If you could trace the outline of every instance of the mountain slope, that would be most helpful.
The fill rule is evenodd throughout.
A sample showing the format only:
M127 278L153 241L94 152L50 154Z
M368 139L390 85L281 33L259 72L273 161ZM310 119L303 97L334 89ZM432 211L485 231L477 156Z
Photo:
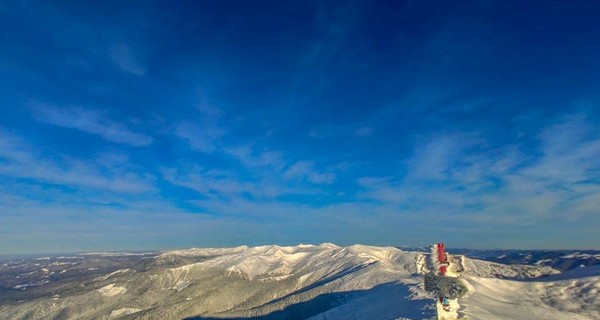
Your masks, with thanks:
M319 245L301 245L290 247L272 246L180 250L156 253L120 254L97 253L93 254L18 260L0 264L0 319L224 319L248 318L259 319L430 319L435 316L432 297L423 291L422 278L418 273L416 260L420 253L403 251L392 247L377 247L358 245L342 247L327 243ZM477 315L494 312L494 298L485 290L489 279L503 284L507 282L498 278L525 279L556 273L553 269L528 266L508 266L483 261L467 259L467 269L464 274L473 292L467 298L465 313L476 319L484 319ZM570 299L583 308L587 306L590 315L596 315L588 297L573 295ZM526 295L543 294L536 291L526 290ZM557 286L544 288L550 295ZM537 283L521 281L525 286ZM488 306L479 308L480 303Z
M571 319L575 320L590 319L600 319L600 269L593 267L588 272L574 271L572 276L568 274L550 277L541 281L518 281L466 276L465 279L469 285L470 292L464 300L465 309L464 314L471 319L488 319L492 320L517 319L525 320L542 319Z

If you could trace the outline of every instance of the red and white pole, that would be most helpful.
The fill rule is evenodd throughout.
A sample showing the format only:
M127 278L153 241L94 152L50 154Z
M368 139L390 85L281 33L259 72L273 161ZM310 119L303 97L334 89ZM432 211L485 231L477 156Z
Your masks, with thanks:
M439 270L441 275L445 276L447 269L447 263L444 243L438 243L437 246L438 256L438 260L440 264Z

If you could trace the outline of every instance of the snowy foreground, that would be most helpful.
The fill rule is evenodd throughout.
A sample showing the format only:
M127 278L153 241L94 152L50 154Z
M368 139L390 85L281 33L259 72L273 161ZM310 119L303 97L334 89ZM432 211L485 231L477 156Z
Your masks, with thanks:
M341 247L328 243L319 245L302 245L291 247L270 246L180 250L157 253L101 253L0 262L0 319L310 319L435 319L435 297L425 292L417 261L422 254L404 251L391 247L375 247L359 245ZM460 301L459 319L600 319L600 267L581 268L561 274L549 267L509 266L467 258L462 278L470 291Z

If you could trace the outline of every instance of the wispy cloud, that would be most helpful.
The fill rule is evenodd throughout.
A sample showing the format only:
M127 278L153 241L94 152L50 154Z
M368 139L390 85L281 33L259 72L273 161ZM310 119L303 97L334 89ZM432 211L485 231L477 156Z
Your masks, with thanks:
M392 183L390 178L366 177L357 178L357 184L366 190L360 195L365 198L393 204L400 203L404 201L407 201L409 194L399 186Z
M501 195L511 200L506 202L513 208L513 212L524 209L541 217L546 216L565 219L575 219L596 214L594 208L600 206L597 195L600 194L600 162L595 160L600 158L600 130L592 126L580 116L568 117L544 130L538 137L540 155L526 165L521 166L505 177L505 184Z
M244 181L231 172L220 170L203 170L200 168L196 167L188 170L171 168L164 168L161 170L163 178L174 185L182 186L196 191L206 198L229 199L247 195L256 198L273 197L282 193L282 191L272 187L257 185L257 182Z
M540 220L568 220L594 216L599 205L600 183L600 163L593 159L600 159L600 132L581 117L568 117L548 127L528 144L536 143L539 147L539 153L518 152L522 145L506 145L494 147L481 136L455 134L435 136L428 141L417 146L413 158L407 162L407 174L399 177L367 177L357 180L363 188L362 197L379 201L383 203L401 205L421 211L437 211L441 217L453 217L459 221L468 222L487 220L499 223L511 223L515 226L530 225Z
M273 199L287 195L314 195L318 193L314 188L316 186L330 184L335 180L335 166L319 172L312 161L299 161L289 166L283 158L282 152L266 151L259 152L255 151L252 145L227 148L221 156L232 157L236 160L237 164L232 164L232 170L220 169L206 169L188 162L180 163L178 167L161 168L162 177L171 184L188 188L195 191L202 197L230 203L232 199L249 198L256 200Z
M299 161L288 167L284 173L284 177L287 179L304 179L316 184L329 184L333 183L336 175L332 172L319 172L314 169L314 162L310 161Z
M474 147L478 146L476 139L473 135L468 135L460 133L446 133L430 137L426 140L421 142L414 150L414 156L408 160L408 165L410 169L408 176L409 179L422 180L443 180L452 178L456 170L463 164L473 160L464 156L466 151L471 151Z
M191 214L153 196L140 198L125 197L118 194L90 193L67 193L62 190L54 190L47 188L38 189L28 185L21 187L16 182L9 185L0 183L0 239L1 243L14 242L14 246L0 248L0 254L40 252L71 252L85 250L127 250L156 249L180 246L180 241L184 241L186 246L192 246L196 243L214 240L220 234L227 234L228 230L241 230L236 224L225 219L218 220L198 212ZM172 243L172 239L178 239L177 244Z
M249 137L245 143L228 143L223 140L228 131L220 124L220 120L224 113L219 109L205 102L198 108L199 116L193 121L183 121L178 124L174 132L176 136L187 141L192 149L205 153L217 153L219 157L229 157L235 159L245 170L263 178L257 180L269 180L269 185L285 185L285 180L299 180L306 181L316 184L331 184L335 179L334 167L324 170L317 169L314 161L288 161L284 152L264 147L260 147L258 141ZM193 179L197 181L202 181L201 186L197 182L187 185L195 190L204 192L208 191L207 181L211 181L216 185L224 184L240 188L241 184L234 184L233 177L213 176L209 177L204 174L199 175L197 169L192 175L200 179ZM259 194L248 187L248 183L244 183L245 192L252 194ZM168 181L176 181L168 178L174 176L172 171L167 176ZM267 189L279 190L283 187L276 187Z
M224 131L214 126L207 126L186 121L179 124L175 130L176 135L188 141L191 147L201 152L210 153L217 150L218 140L224 133Z
M146 71L135 55L133 51L129 45L125 43L122 43L114 45L110 48L110 57L113 62L121 69L126 72L139 76L143 76Z
M98 135L104 139L112 142L139 147L148 145L153 142L153 138L147 135L134 132L130 130L123 124L113 121L99 111L75 107L69 108L58 108L43 103L35 102L31 104L36 120L58 126L67 128L71 128Z
M0 175L22 178L33 179L40 182L51 183L77 188L82 187L132 193L146 192L154 189L151 178L135 173L125 164L119 165L114 162L106 162L106 157L102 156L98 159L79 159L65 156L49 157L43 156L25 141L19 137L0 130L0 159L3 163L0 167Z
M199 113L192 122L192 120L181 121L175 128L174 134L180 138L186 140L193 149L206 153L211 153L222 147L221 139L227 132L227 130L219 124L222 113L220 109L207 103L202 103L196 108Z
M287 165L287 161L285 160L282 152L270 150L269 149L257 150L253 143L248 143L248 144L237 146L231 146L224 149L225 152L233 157L246 167L251 168L269 168L277 172L281 172Z
M288 161L284 152L262 147L258 140L248 137L245 143L237 141L233 143L227 141L225 136L227 132L220 123L223 112L209 104L203 104L195 121L185 121L179 123L174 133L178 137L187 141L191 149L205 153L210 153L212 157L222 160L219 170L212 170L209 164L206 169L190 161L184 161L177 167L162 168L161 172L164 179L174 185L181 186L194 190L202 197L230 201L237 198L272 199L286 195L307 195L316 193L311 186L331 184L335 179L335 167L319 170L313 161Z
M201 197L229 203L234 199L252 199L259 201L267 199L272 200L284 195L314 195L318 193L310 186L330 183L334 176L326 174L321 175L310 171L297 176L291 176L271 171L270 167L252 167L248 168L250 175L235 171L219 170L209 170L196 166L182 166L175 168L161 168L162 178L174 185L185 187L197 192Z

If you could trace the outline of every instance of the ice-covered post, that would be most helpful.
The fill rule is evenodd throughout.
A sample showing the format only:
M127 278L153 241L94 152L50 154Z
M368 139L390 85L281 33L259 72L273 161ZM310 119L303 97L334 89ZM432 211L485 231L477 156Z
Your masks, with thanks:
M437 245L438 261L440 264L439 268L441 276L445 276L447 269L447 263L444 243L438 243Z

